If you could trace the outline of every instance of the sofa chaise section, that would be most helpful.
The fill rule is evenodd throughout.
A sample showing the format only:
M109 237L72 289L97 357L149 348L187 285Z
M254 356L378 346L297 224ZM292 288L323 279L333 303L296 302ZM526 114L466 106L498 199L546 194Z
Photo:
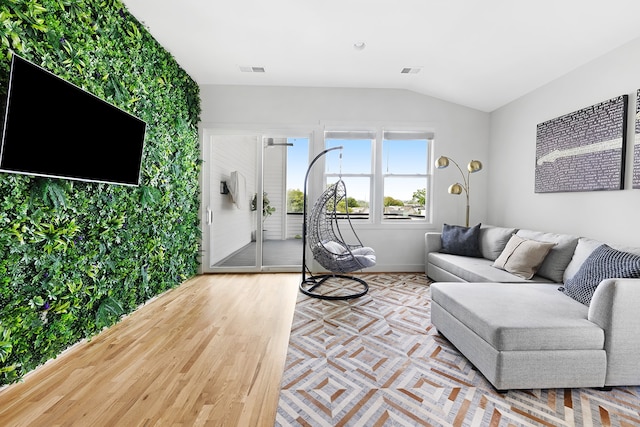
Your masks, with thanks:
M603 329L588 319L588 307L558 292L557 286L546 284L514 284L480 283L469 284L440 282L432 284L432 322L439 332L454 344L485 376L499 390L527 388L599 387L605 386L606 368L605 335Z

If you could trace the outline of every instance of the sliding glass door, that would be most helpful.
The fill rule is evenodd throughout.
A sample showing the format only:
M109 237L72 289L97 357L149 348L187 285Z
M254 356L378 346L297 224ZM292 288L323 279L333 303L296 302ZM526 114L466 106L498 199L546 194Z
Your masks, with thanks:
M302 204L303 182L309 155L309 136L299 137L277 134L217 134L213 131L204 131L203 207L205 220L203 226L203 272L214 272L300 271L302 257Z
M260 182L259 155L258 146L260 138L255 135L212 135L209 139L209 157L202 166L208 169L208 185L202 185L207 194L203 195L207 201L207 215L205 227L208 227L208 259L203 260L211 271L220 268L236 271L255 271L259 266L257 262L260 248L256 243L256 214L251 208L252 197L257 193Z

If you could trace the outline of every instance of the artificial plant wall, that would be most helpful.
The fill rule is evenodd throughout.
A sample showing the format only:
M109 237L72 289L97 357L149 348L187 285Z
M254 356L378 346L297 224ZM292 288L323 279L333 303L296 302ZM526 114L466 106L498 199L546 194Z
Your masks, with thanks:
M4 110L12 51L146 121L147 128L140 188L33 177L0 173L0 385L15 382L26 373L80 340L95 334L155 295L176 286L197 272L198 262L199 153L197 127L199 108L198 86L117 0L8 0L0 3L0 94ZM74 124L71 120L51 132L59 132Z

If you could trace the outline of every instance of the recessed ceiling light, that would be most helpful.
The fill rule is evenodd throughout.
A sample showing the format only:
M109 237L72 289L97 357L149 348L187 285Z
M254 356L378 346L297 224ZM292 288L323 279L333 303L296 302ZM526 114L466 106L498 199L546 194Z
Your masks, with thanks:
M353 44L354 49L360 51L364 49L365 49L366 45L365 42L361 41L360 41Z

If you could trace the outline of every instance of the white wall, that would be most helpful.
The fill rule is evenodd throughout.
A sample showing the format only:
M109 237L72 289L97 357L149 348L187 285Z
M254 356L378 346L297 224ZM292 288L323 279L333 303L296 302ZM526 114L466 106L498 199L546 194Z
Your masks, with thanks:
M631 189L633 162L633 134L636 90L640 88L640 38L574 71L491 113L491 128L489 186L489 223L585 236L623 245L640 245L640 190ZM567 193L534 193L536 137L536 124L623 94L630 94L626 161L625 190L615 191Z
M434 158L443 155L450 156L464 167L470 159L482 160L486 169L473 175L471 222L484 222L487 217L487 184L491 166L488 160L489 132L489 114L405 90L371 89L316 88L202 85L201 90L201 129L246 129L268 131L276 129L305 129L315 137L311 143L313 156L322 149L321 135L325 125L343 125L364 126L368 124L404 127L419 126L432 128L436 135ZM465 206L463 197L449 195L446 190L449 185L461 179L455 168L435 171L433 190L435 213L432 224L380 225L358 225L358 234L362 241L376 250L379 265L369 271L422 271L424 267L424 232L428 229L440 230L443 223L464 224Z

